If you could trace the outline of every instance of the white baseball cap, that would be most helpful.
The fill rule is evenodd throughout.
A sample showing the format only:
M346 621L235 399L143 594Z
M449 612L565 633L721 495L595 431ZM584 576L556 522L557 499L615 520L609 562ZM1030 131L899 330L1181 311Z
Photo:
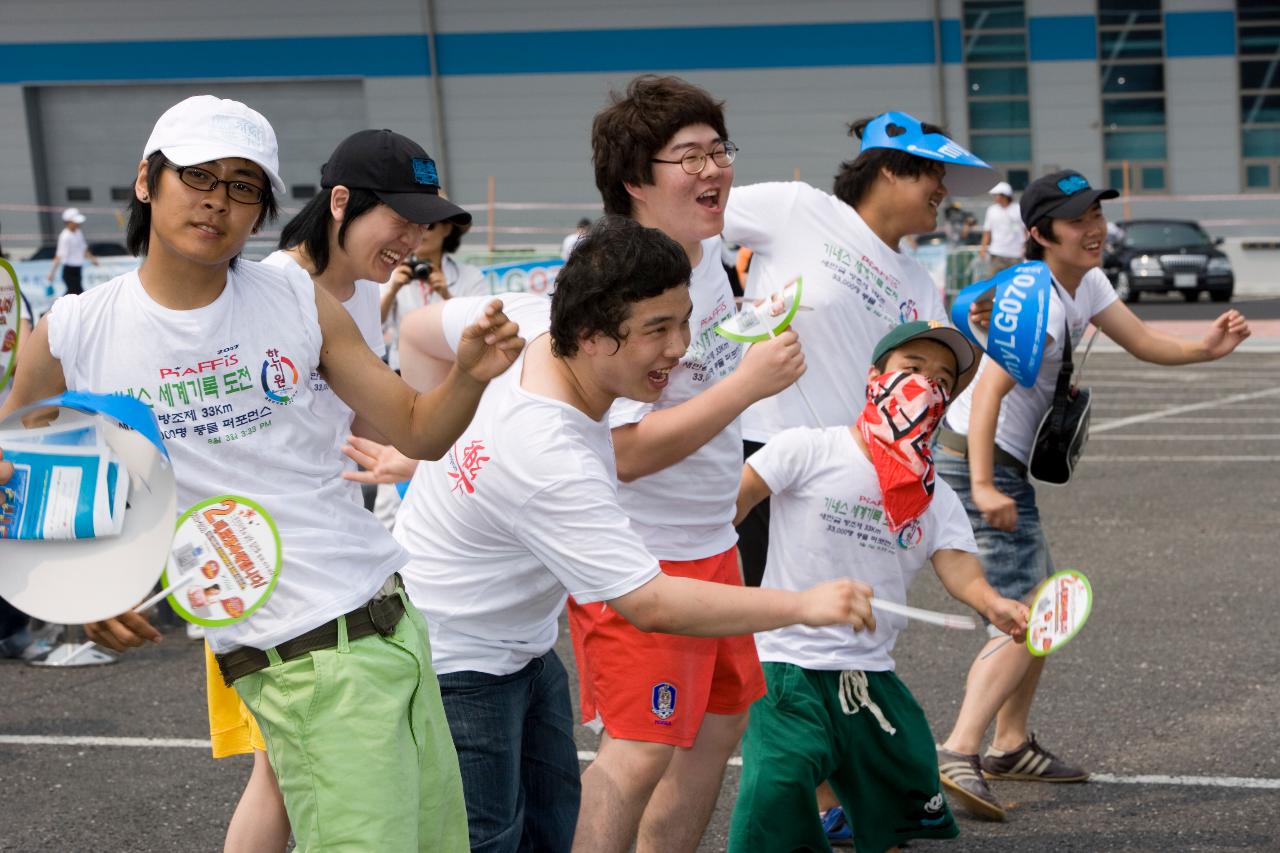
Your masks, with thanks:
M80 224L86 222L86 217L80 212L78 208L73 207L65 210L62 214L62 220L65 222Z
M143 159L160 150L176 166L190 166L225 158L237 157L252 161L264 170L276 195L283 196L287 189L279 175L278 148L276 136L270 124L262 115L240 102L208 95L192 96L171 107L159 118L145 146Z
M1008 182L1001 181L989 190L987 194L994 195L1003 195L1012 199L1013 194L1013 190Z

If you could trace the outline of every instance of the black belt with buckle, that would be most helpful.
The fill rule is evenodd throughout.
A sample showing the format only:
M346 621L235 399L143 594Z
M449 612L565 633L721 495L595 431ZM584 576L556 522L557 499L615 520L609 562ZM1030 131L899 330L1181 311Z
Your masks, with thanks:
M969 456L966 435L955 432L944 426L938 429L938 444L942 447L952 451L967 460ZM994 445L993 463L997 465L1013 468L1024 480L1027 476L1027 465L998 445Z
M391 635L405 612L403 601L397 592L381 593L345 615L348 642L377 633L383 636ZM337 647L338 642L338 619L333 620L274 647L282 661L294 660L311 652ZM239 678L266 668L271 664L266 652L255 648L243 647L224 654L215 656L225 684L229 687Z

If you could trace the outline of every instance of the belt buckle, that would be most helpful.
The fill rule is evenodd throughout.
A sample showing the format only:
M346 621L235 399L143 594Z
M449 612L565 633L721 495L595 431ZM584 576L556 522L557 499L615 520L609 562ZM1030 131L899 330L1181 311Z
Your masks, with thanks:
M399 601L398 596L389 596L387 597L370 601L367 606L368 615L376 631L384 637L393 634L403 612L398 613L393 601Z

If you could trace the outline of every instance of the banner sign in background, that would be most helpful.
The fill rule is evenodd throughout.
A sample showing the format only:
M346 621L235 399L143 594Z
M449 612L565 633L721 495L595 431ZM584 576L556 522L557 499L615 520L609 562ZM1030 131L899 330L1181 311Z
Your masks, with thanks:
M1034 386L1043 356L1048 322L1052 277L1046 265L1039 261L1024 263L1008 268L990 279L970 285L958 294L951 308L952 323L983 350L1020 384L1026 387ZM973 302L990 297L993 301L989 330L985 332L971 325L969 310Z
M480 270L485 277L490 295L497 296L510 292L525 292L544 295L549 295L553 289L555 278L564 265L563 261L559 259L540 260L500 264L481 267Z
M47 312L56 298L65 293L65 286L62 281L60 271L55 273L54 281L48 281L50 260L19 262L12 264L22 292L30 304L34 315L33 322ZM98 265L85 263L82 274L82 287L86 291L138 267L139 259L129 256L110 256L101 259Z

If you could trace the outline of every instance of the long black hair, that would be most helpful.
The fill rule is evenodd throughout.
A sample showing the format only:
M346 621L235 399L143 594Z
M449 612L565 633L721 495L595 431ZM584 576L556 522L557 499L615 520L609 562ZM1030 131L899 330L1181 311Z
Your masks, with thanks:
M330 263L329 230L334 219L330 211L331 189L323 189L306 204L282 229L278 248L287 250L301 244L317 275L323 273ZM338 246L343 248L346 230L358 218L382 203L372 191L354 188L348 188L349 195L343 218L337 233Z

